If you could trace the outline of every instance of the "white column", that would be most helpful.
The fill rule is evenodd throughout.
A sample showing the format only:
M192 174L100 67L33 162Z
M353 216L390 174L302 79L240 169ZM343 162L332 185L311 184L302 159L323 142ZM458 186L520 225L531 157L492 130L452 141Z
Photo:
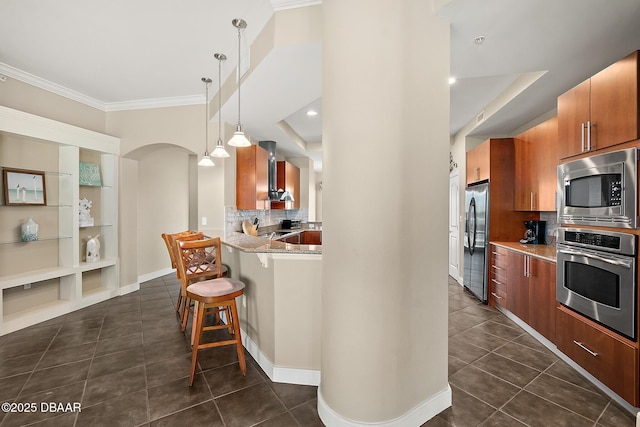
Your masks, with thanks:
M321 418L328 426L373 423L413 426L423 423L450 405L451 395L447 380L447 247L449 119L449 24L435 16L433 0L324 0L323 77L323 199L322 360L318 407Z

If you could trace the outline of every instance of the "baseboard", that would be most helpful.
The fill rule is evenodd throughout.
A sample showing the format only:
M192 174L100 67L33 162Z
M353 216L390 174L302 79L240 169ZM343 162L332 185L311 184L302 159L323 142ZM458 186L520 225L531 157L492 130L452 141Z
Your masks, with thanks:
M423 424L451 406L452 400L451 387L447 384L446 388L429 399L418 405L403 415L392 420L377 422L361 422L346 418L338 414L329 407L323 397L321 392L321 388L318 389L318 413L323 423L329 427L345 427L368 426L403 427L415 427Z
M149 273L138 276L138 282L141 283L161 277L171 273L175 273L175 269L170 268L166 268L164 269Z
M138 281L137 283L133 283L125 286L120 287L118 290L118 295L121 296L134 292L140 289L140 284Z
M312 370L282 367L277 366L263 354L257 344L249 337L245 331L241 329L243 345L262 369L273 382L303 385L312 385L317 386L320 382L320 370Z

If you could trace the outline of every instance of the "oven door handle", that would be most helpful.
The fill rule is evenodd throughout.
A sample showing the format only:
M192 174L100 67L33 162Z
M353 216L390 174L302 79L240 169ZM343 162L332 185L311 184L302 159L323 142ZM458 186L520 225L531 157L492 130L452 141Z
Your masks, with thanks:
M562 253L570 255L575 255L593 259L613 265L624 267L628 269L631 269L633 265L633 261L631 260L616 259L602 256L595 254L591 252L583 251L568 249L562 248L564 249L558 249L557 253Z

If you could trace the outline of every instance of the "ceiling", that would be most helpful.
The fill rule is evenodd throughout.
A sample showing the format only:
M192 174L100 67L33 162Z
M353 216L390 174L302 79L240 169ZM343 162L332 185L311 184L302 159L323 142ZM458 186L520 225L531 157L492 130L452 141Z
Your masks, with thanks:
M217 62L212 53L221 52L228 56L222 67L223 80L230 76L237 63L237 30L230 24L233 18L242 17L249 24L243 32L243 49L245 53L276 10L319 3L319 0L192 0L183 3L172 0L63 0L0 0L0 74L39 86L106 111L160 106L204 104L204 90L200 77L206 76L217 82ZM439 0L444 5L437 13L451 23L451 75L458 79L451 87L451 111L450 134L456 134L506 91L511 95L503 102L504 106L467 131L476 136L507 136L523 125L554 109L557 96L640 46L640 0ZM309 108L321 112L321 92L322 50L320 43L276 48L254 69L242 86L242 122L247 133L257 139L278 141L278 152L288 157L310 157L321 169L322 113L312 118L305 114ZM224 121L235 122L237 97L233 96L222 107ZM483 45L473 43L476 36L485 36ZM215 83L209 90L211 98L218 92Z

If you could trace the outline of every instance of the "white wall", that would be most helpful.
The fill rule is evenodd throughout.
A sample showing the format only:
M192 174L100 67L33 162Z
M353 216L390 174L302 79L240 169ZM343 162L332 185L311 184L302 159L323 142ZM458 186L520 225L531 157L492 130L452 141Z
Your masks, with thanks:
M138 229L138 261L137 266L139 275L145 275L163 269L170 268L170 263L166 248L161 238L161 232L173 233L183 231L189 228L189 218L188 214L189 196L188 176L189 172L189 154L182 149L169 147L154 150L147 153L138 160L138 180L139 184L137 217Z

